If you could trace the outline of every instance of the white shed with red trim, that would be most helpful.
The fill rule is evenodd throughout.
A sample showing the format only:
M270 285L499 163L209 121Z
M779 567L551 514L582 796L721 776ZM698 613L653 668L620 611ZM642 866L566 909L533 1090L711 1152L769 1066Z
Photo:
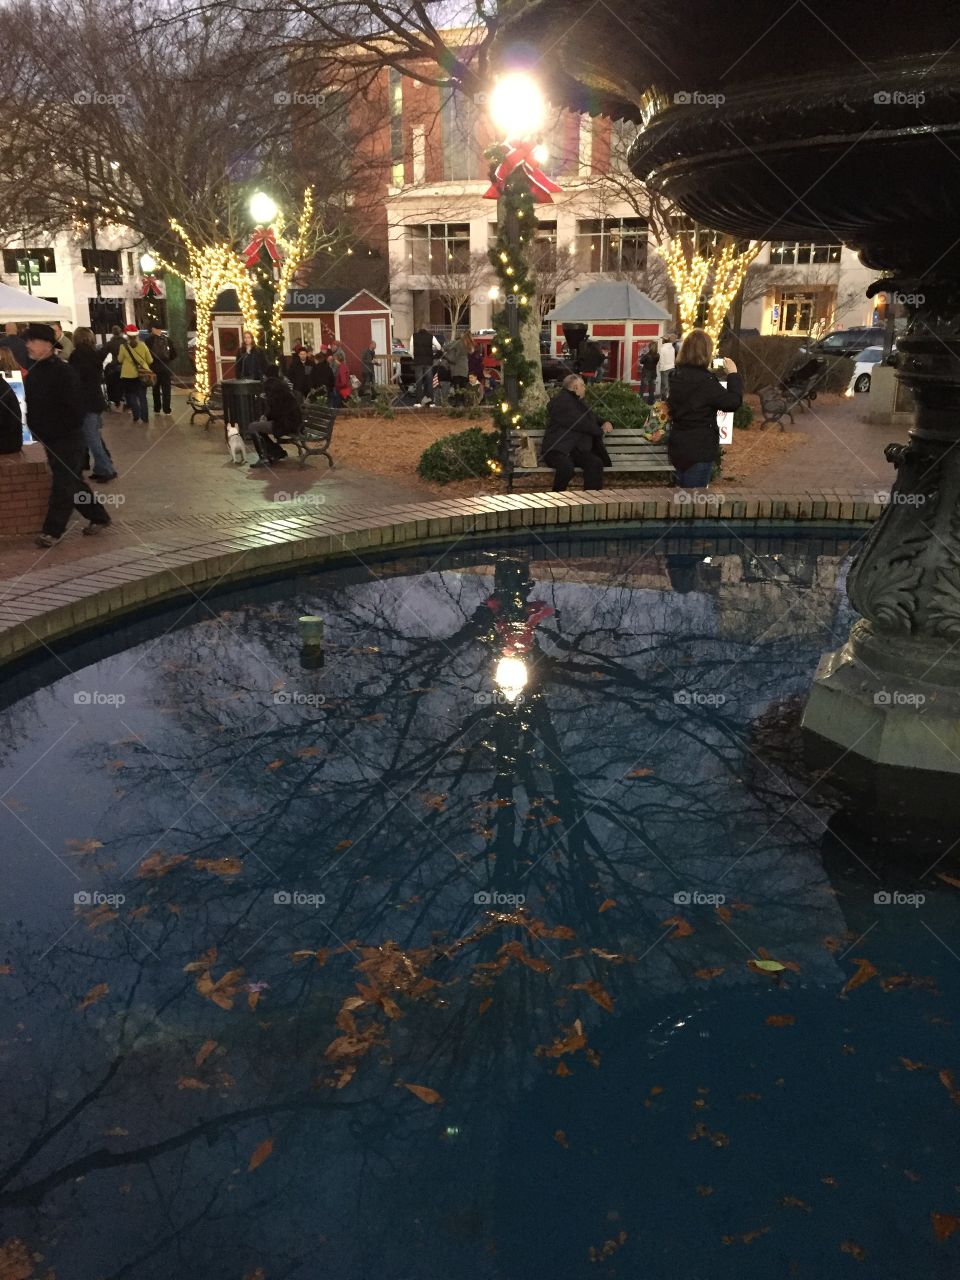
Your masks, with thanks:
M635 384L639 383L639 358L651 341L662 342L664 335L671 332L672 318L668 312L634 286L626 282L599 282L581 289L569 300L548 313L544 320L551 325L551 349L557 355L562 355L564 344L564 324L585 325L588 337L610 350L607 366L607 376Z

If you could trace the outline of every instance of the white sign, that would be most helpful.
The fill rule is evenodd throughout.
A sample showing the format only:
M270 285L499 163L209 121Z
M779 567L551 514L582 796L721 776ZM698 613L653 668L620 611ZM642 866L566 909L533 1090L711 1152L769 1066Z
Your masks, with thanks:
M18 370L13 372L0 371L7 382L11 384L19 400L23 425L23 444L34 443L33 438L26 424L26 411L25 390L22 373Z
M721 446L728 445L733 443L733 422L734 414L730 412L717 411L717 419L719 434L719 442ZM723 379L719 379L721 385L726 389L726 381Z

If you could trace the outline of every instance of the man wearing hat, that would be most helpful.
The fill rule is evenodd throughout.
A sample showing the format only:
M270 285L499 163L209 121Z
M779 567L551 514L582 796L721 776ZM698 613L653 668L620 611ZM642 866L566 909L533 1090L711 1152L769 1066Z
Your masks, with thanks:
M59 345L54 329L45 323L31 323L23 335L32 364L24 380L28 425L33 435L44 447L52 481L49 503L41 534L35 539L38 547L51 547L63 537L73 508L87 520L83 534L95 533L111 523L109 515L83 480L81 473L86 447L82 431L84 412L79 383L74 369L56 356Z

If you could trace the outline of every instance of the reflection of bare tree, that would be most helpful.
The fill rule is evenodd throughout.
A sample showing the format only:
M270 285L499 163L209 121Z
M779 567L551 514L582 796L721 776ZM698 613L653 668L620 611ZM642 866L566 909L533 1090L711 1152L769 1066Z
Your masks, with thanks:
M766 569L756 547L712 565L690 552L568 561L506 557L419 577L408 564L400 576L309 583L288 603L239 603L170 633L134 669L135 652L99 664L96 687L114 688L125 671L147 693L124 709L124 740L106 750L124 792L86 863L128 898L115 915L84 910L75 929L44 959L49 943L24 932L10 951L18 985L10 1016L33 1028L11 1103L16 1120L0 1201L18 1214L74 1196L96 1221L124 1178L134 1187L127 1211L141 1238L123 1241L114 1273L153 1275L176 1241L204 1235L234 1258L300 1223L309 1240L317 1207L297 1183L324 1158L347 1165L342 1188L325 1189L325 1216L344 1223L354 1173L372 1199L397 1180L388 1164L402 1151L405 1183L423 1188L436 1114L397 1082L432 1087L446 1098L445 1127L475 1128L490 1098L513 1099L542 1071L589 1070L590 1038L611 1009L641 1008L652 996L681 990L695 968L730 966L718 983L742 981L727 927L701 913L694 937L672 940L676 890L709 887L734 863L722 890L745 907L733 923L746 948L771 938L796 949L832 926L810 849L821 824L771 769L753 769L742 726L790 682L799 688L836 624L833 560L804 554L800 543L789 566ZM304 611L325 615L331 644L320 672L299 669L294 619ZM522 698L506 699L492 677L506 652L523 656L527 679ZM384 1258L407 1201L396 1189L373 1229ZM250 1154L269 1132L285 1150L245 1181ZM320 909L275 903L279 888L326 895ZM809 959L806 977L827 976L834 962L825 952ZM479 893L525 896L526 905L476 902ZM768 572L769 591L743 591L743 577ZM104 981L110 990L80 1012L81 1000ZM677 702L678 691L728 699Z

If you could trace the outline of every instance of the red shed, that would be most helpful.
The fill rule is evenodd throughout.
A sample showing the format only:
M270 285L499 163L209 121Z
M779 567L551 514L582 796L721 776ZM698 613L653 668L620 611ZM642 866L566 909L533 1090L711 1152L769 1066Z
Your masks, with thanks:
M569 300L546 315L545 321L551 324L552 350L557 356L563 353L564 324L578 325L601 346L609 349L606 376L635 384L639 383L638 359L651 341L661 342L672 321L669 313L631 284L624 282L599 282L580 290Z
M367 290L333 289L306 286L289 289L281 319L284 337L284 354L291 354L298 343L316 350L325 345L337 344L343 348L350 372L359 376L361 354L373 340L376 344L377 382L389 382L391 377L392 316L389 306ZM211 377L214 383L233 376L234 361L241 343L242 319L234 290L225 290L219 296L213 311L213 343Z

